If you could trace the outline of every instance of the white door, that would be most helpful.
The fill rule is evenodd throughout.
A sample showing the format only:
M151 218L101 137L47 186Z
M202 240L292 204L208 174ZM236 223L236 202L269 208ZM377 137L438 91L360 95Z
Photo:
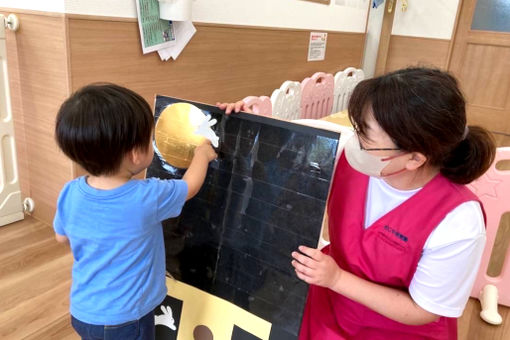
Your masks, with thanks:
M5 36L4 18L0 15L0 226L20 220L24 218L22 201L18 175L13 123L9 89L9 85L7 67L7 58Z

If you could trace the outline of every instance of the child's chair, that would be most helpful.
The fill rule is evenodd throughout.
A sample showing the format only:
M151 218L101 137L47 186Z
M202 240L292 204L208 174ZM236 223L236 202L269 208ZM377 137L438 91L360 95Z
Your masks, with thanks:
M347 109L348 103L353 90L356 85L365 78L363 70L354 68L353 67L349 67L344 70L336 73L334 77L334 99L333 112L339 112Z
M249 107L254 114L271 117L272 115L272 105L271 100L269 97L265 96L259 96L261 97L253 96L248 96L243 99L245 105Z
M301 119L319 119L332 113L334 88L334 78L332 74L321 72L317 72L311 77L305 78L301 83Z
M294 81L285 81L279 89L275 89L271 95L272 109L272 113L273 117L285 120L292 120L300 118L301 88L301 83Z
M496 169L496 165L503 160L510 160L510 147L497 148L495 160L487 172L481 177L475 181L469 184L469 188L476 194L484 205L487 221L486 227L487 241L484 251L478 274L471 293L472 297L479 298L482 304L481 318L492 324L501 324L501 317L497 312L497 306L498 302L503 305L510 306L510 257L509 259L510 248L507 249L502 269L500 275L496 277L487 276L487 272L499 225L503 214L510 211L510 170L500 170Z

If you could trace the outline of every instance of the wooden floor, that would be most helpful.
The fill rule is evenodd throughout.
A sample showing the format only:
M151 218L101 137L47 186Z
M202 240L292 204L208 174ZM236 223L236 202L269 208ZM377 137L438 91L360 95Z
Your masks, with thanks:
M0 339L32 339L36 340L49 339L79 339L70 325L69 308L69 293L71 277L72 256L67 246L59 244L55 241L53 231L51 227L28 216L24 220L0 228Z
M69 306L70 273L72 262L72 256L67 246L59 244L54 240L54 234L51 227L28 216L24 220L0 228L0 339L7 340L29 339L33 340L56 339L79 339L71 327L68 310ZM479 317L480 308L477 300L471 299L459 323L459 339L480 340L486 340L510 339L510 308L500 306L499 311L503 318L503 326L492 326L485 323Z

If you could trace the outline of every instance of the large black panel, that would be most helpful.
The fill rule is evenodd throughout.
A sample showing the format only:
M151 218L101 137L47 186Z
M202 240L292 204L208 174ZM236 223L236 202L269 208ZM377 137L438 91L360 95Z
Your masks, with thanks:
M199 193L185 205L180 217L163 221L168 271L177 279L227 300L272 323L272 333L287 339L297 339L307 292L307 285L297 278L291 264L291 252L301 245L315 247L318 242L330 180L333 172L339 134L264 117L247 114L224 115L222 111L215 107L157 95L155 109L155 121L167 106L179 102L191 103L219 122L212 128L220 138L217 160L210 163L205 183ZM161 156L156 148L153 161L147 172L147 177L172 178L181 178L185 171L171 166Z

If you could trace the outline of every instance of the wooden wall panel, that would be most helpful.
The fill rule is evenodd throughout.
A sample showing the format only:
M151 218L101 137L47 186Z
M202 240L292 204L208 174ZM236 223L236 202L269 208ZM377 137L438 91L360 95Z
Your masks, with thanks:
M392 35L388 52L386 63L385 72L388 72L403 68L410 66L422 66L437 67L442 69L446 69L447 65L448 49L449 51L450 40L412 37Z
M17 33L8 32L8 46L11 86L22 194L33 198L36 204L35 217L48 223L52 222L59 191L66 182L83 172L59 151L54 140L54 120L59 106L72 91L88 83L106 81L118 83L139 92L152 104L155 94L162 94L210 103L236 100L249 95L268 95L285 80L301 80L317 71L334 73L348 66L361 66L365 34L329 32L325 62L307 62L309 31L197 24L198 32L176 61L162 62L156 52L145 56L141 52L137 20L46 13L8 10L20 16L21 28Z
M91 82L100 81L109 81L127 86L138 92L151 102L156 93L209 103L238 100L248 95L268 95L285 80L301 80L317 71L321 71L334 73L348 66L360 67L364 43L364 34L329 32L325 61L315 62L306 62L310 31L197 24L197 32L190 43L176 61L162 62L156 52L144 56L141 52L138 24L134 21L111 21L76 17L69 17L72 88L76 89Z
M510 67L508 67L510 58L510 47L506 46L492 46L473 44L467 44L460 77L465 82L464 90L470 104L480 106L491 107L495 109L504 110L510 106L510 99L508 95L510 92Z
M69 92L67 62L65 24L65 18L61 15L26 13L17 13L21 24L18 32L8 32L7 38L8 52L8 61L16 138L19 170L23 197L29 196L34 199L36 206L33 216L48 223L52 221L59 192L66 181L72 178L72 164L58 149L54 139L54 123L57 110L63 100L67 97Z

